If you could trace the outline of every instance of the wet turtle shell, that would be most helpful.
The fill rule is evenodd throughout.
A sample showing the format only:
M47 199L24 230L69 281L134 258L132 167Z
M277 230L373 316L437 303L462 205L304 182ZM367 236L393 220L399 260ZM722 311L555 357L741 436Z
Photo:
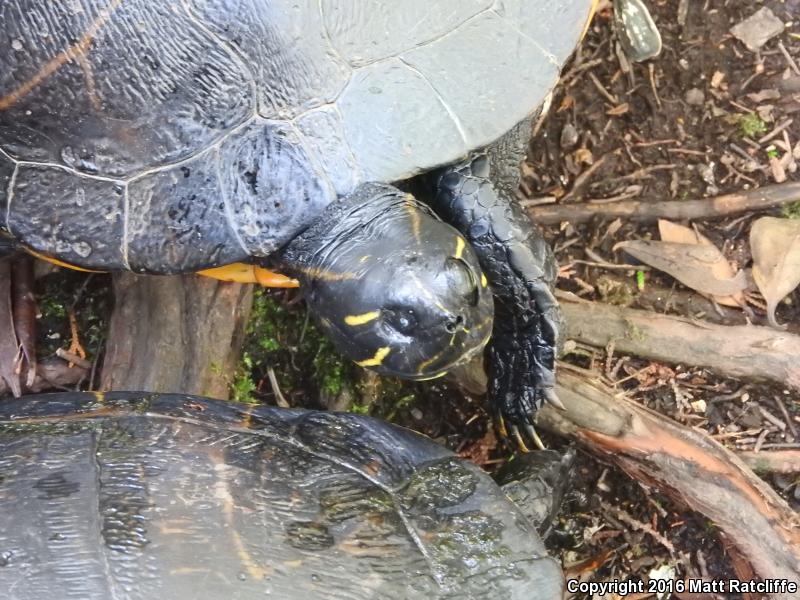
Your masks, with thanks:
M70 597L82 600L143 598L242 599L256 598L305 599L492 598L553 600L562 598L563 578L555 560L548 558L533 527L485 473L417 434L362 416L234 405L189 396L169 395L67 393L0 402L0 588L17 600Z
M591 10L592 0L223 0L84 0L80 3L15 0L0 5L0 225L31 249L83 267L158 273L186 272L273 253L316 218L329 203L366 181L393 182L453 161L499 138L537 108L555 83L560 68L577 43Z

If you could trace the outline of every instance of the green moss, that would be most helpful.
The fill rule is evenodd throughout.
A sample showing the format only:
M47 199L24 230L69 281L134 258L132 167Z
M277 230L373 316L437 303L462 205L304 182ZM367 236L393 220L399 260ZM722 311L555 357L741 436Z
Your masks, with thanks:
M800 200L783 206L781 210L782 215L786 218L793 219L800 219Z
M90 274L64 269L59 269L36 281L37 323L37 351L41 358L52 354L59 348L65 348L70 344L70 334L69 311L73 310L77 320L80 341L88 355L88 360L92 361L94 352L102 346L107 329L107 320L111 299L109 281L109 276L104 274Z
M327 407L333 402L341 409L360 414L371 414L391 419L398 411L406 409L414 402L413 385L394 378L367 376L366 371L339 354L325 333L308 313L303 303L287 302L283 292L259 289L255 294L253 310L246 331L243 357L231 381L232 398L244 402L275 402L268 376L269 368L273 369L280 391L292 406Z
M366 415L370 415L372 408L372 406L355 402L349 407L348 412L355 414Z
M251 357L245 352L242 357L240 365L235 372L231 386L231 400L244 403L258 403L258 399L253 396L257 389L257 385L251 376L253 365Z
M243 358L232 383L232 396L260 400L266 399L271 391L269 382L265 381L269 367L274 370L281 391L286 398L308 392L318 400L321 396L336 397L355 381L356 366L337 353L330 341L309 317L302 304L289 306L281 302L277 292L259 289L255 294L253 310L247 328ZM313 401L309 403L304 398L303 405L314 405Z
M739 127L741 135L747 137L755 137L766 133L767 129L766 123L755 113L749 113L749 114L741 116L739 120Z

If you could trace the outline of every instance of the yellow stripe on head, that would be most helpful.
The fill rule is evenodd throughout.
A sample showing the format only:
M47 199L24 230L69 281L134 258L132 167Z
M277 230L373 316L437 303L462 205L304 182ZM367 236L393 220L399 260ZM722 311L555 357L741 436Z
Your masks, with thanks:
M481 283L482 287L486 288L488 285L488 281L484 273L481 273Z
M379 318L381 313L378 311L373 311L359 315L349 315L345 317L345 323L350 326L358 326L366 324Z
M429 377L419 379L416 381L429 381L441 378L447 375L447 371L444 371L440 373Z
M339 273L315 267L306 268L301 266L298 270L311 279L329 282L349 281L358 279L358 274L347 272Z
M358 361L356 364L362 367L367 367L380 366L392 350L388 347L379 348L373 358L367 359L362 361Z
M463 253L465 246L465 242L462 237L458 236L456 239L456 246L455 259L462 259Z

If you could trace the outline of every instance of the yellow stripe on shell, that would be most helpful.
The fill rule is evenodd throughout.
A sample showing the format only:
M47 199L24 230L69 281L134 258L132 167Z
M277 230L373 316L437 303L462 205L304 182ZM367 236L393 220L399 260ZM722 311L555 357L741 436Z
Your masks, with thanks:
M109 21L123 0L113 0L99 11L98 15L89 25L78 42L57 54L43 65L35 74L5 95L0 97L0 111L6 110L28 95L46 80L67 64L74 62L82 56L87 54L91 49L96 37Z
M349 315L345 317L345 323L350 326L358 326L366 324L379 318L381 313L378 311L372 311L359 315Z
M376 353L372 358L361 361L356 362L357 365L364 367L380 366L388 355L390 354L391 350L389 347L383 347L378 349Z

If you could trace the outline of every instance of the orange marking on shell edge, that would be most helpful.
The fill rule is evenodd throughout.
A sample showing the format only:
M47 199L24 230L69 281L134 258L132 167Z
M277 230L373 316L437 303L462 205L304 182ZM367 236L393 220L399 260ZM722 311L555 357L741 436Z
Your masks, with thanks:
M25 248L25 251L36 258L60 267L83 272L94 273L102 273L103 271L94 270L85 268L70 264L55 258L44 255L29 248Z
M123 0L112 0L99 14L87 29L82 38L75 44L55 56L42 66L35 75L5 96L0 97L0 111L7 109L30 93L44 81L66 64L77 60L88 52L97 33L104 27L115 11L121 4Z
M295 288L299 287L299 282L286 276L255 265L244 263L234 263L200 271L196 274L206 277L217 279L223 281L241 283L256 283L264 287L279 288Z

